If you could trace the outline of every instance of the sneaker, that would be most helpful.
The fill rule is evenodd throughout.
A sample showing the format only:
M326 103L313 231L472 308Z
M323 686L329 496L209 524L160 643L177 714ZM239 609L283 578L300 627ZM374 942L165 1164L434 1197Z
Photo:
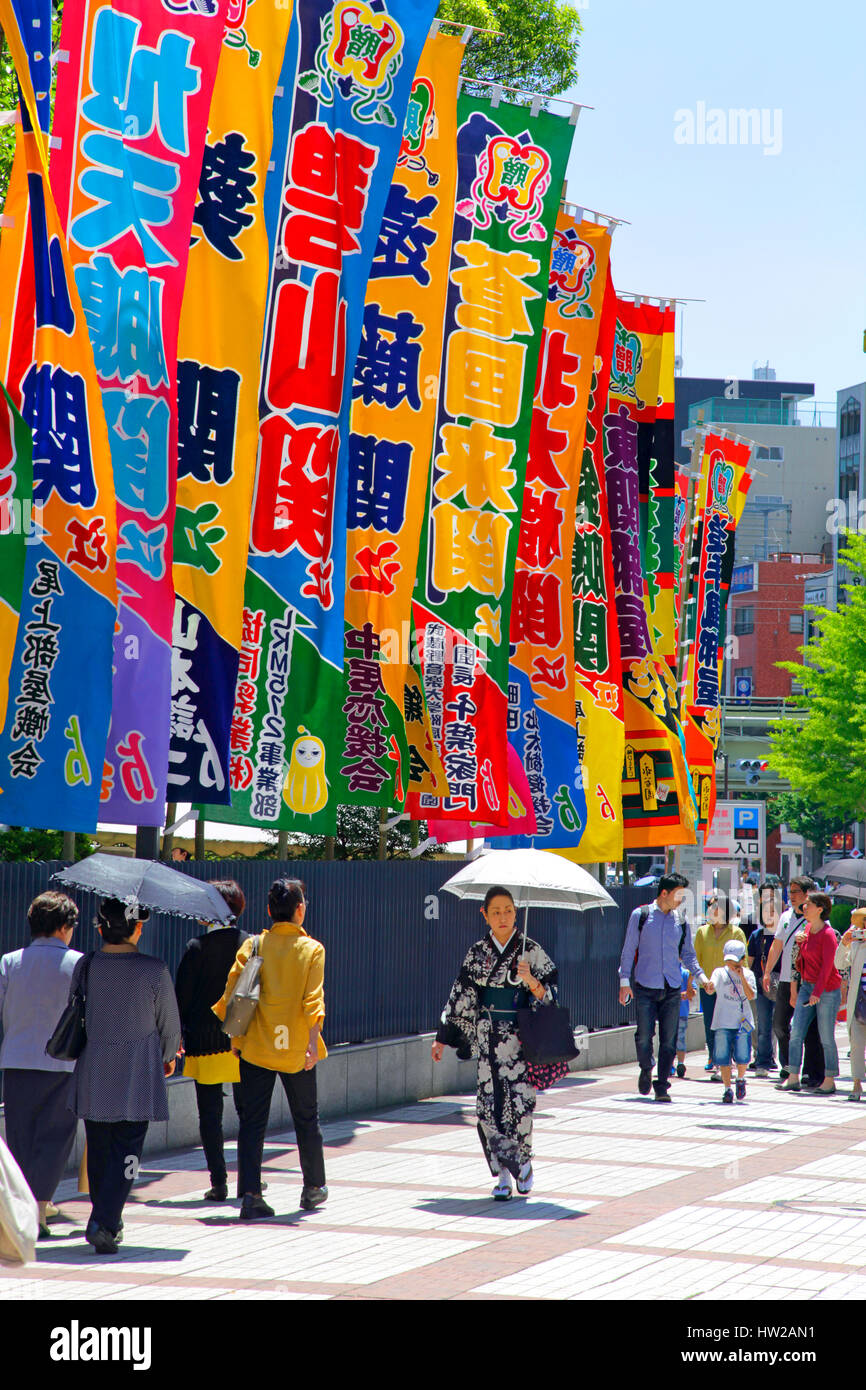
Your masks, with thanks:
M686 1075L686 1066L683 1064L677 1064L676 1071L676 1075L678 1079L683 1079Z
M712 1082L721 1083L722 1081L722 1077L719 1068L714 1068L711 1078L710 1078Z
M325 1185L318 1187L303 1187L300 1202L301 1209L311 1211L315 1209L326 1202L328 1198L328 1189Z
M239 1219L244 1222L250 1222L275 1217L275 1211L264 1200L260 1195L244 1194Z
M734 1100L734 1093L730 1088L726 1088L721 1099L724 1104L733 1104Z
M737 1078L735 1085L736 1100L744 1100L746 1096L746 1078Z
M494 1200L501 1201L511 1200L512 1196L512 1182L510 1173L506 1171L502 1171L499 1175L496 1185L493 1189L491 1195Z
M641 1069L639 1074L638 1087L640 1095L648 1095L652 1087L652 1072L648 1069Z
M203 1195L203 1200L210 1202L221 1203L228 1201L228 1190L227 1185L214 1185Z
M532 1190L534 1182L533 1172L531 1162L527 1162L521 1169L516 1182L517 1192L521 1195L528 1195Z
M755 1068L755 1074L756 1078L767 1078L769 1074L768 1068Z
M671 1103L671 1098L667 1091L657 1091L655 1097L656 1103Z
M704 1065L704 1070L707 1074L715 1071L715 1066L711 1061Z
M100 1254L118 1254L118 1246L117 1239L105 1228L88 1223L88 1232L86 1236L87 1241L93 1246L93 1252Z

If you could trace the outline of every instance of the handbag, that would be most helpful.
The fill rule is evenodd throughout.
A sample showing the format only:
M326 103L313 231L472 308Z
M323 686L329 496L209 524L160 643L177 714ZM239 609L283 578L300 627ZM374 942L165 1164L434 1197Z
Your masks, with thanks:
M227 1005L225 1018L222 1024L222 1030L230 1037L240 1037L246 1034L252 1021L259 1003L261 986L260 976L262 967L262 958L260 952L261 936L254 937L252 953L246 962L239 976Z
M856 1021L862 1024L866 1024L866 970L863 971L859 985L854 1008L854 1017Z
M792 936L800 929L801 923L801 919L795 919L795 924L785 941L784 940L782 952L780 955L778 967L774 967L769 976L770 983L769 987L763 991L765 995L771 1002L776 1002L778 995L778 987L781 980L781 958Z
M580 1054L575 1042L568 1009L551 1002L537 1009L519 1008L517 1012L518 1030L525 1059L533 1068L571 1060Z
M91 952L87 956L75 991L71 996L45 1048L46 1053L57 1061L76 1061L86 1045L86 1003L87 979L91 962L95 953Z

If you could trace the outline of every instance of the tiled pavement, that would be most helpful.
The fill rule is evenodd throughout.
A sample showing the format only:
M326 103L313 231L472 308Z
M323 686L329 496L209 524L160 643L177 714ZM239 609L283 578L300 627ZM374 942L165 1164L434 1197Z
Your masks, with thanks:
M689 1079L673 1082L674 1105L662 1107L636 1094L634 1065L575 1075L540 1097L536 1123L536 1189L528 1200L494 1203L474 1127L474 1105L469 1097L447 1097L324 1125L331 1201L312 1215L297 1211L300 1177L291 1135L269 1135L266 1147L267 1197L279 1214L275 1221L241 1227L236 1203L208 1206L200 1200L209 1183L199 1150L146 1160L125 1213L125 1241L117 1257L95 1257L82 1239L88 1205L68 1184L59 1195L74 1223L55 1225L31 1267L0 1270L0 1299L254 1299L527 1299L829 1299L866 1297L866 1106L849 1105L842 1094L826 1099L778 1095L770 1081L751 1079L746 1103L722 1107L720 1086L704 1078L701 1055L691 1054ZM847 1040L840 1029L841 1089L847 1094Z

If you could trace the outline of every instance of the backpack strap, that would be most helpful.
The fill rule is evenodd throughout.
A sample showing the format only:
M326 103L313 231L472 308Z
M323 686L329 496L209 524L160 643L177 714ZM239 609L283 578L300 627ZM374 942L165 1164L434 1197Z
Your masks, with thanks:
M648 918L651 909L651 905L647 904L640 907L638 919L638 942L635 951L631 972L631 978L633 981L638 960L640 948L640 937L644 926Z

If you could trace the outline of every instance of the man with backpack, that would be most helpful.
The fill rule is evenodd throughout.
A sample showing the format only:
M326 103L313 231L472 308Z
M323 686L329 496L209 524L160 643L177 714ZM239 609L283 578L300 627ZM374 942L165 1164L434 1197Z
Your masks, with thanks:
M682 986L682 965L704 986L709 983L696 957L688 922L679 920L676 914L688 886L688 879L677 872L661 876L655 902L635 909L630 916L620 963L619 1004L626 1006L634 994L637 1009L636 1052L640 1070L638 1085L639 1094L646 1095L654 1088L656 1102L669 1102L670 1073L676 1050L677 1032ZM652 1044L656 1023L659 1028L658 1070L656 1080L652 1080L653 1055Z

